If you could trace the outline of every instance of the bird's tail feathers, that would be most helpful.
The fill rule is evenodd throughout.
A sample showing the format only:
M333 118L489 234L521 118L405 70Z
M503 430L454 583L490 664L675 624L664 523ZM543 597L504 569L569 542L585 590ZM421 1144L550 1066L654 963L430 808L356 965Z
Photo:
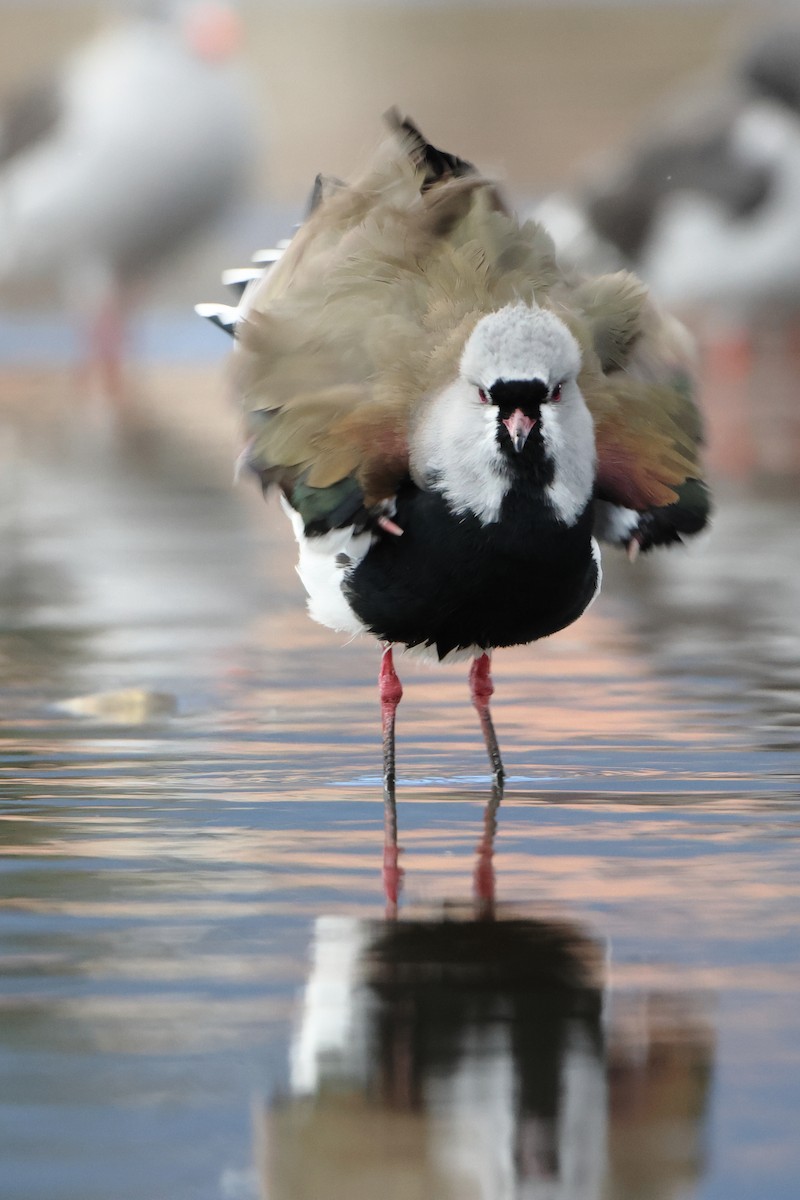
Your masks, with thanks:
M392 107L384 115L385 122L393 132L402 139L409 157L416 169L424 172L423 191L446 179L478 174L473 164L455 155L439 149L428 142L416 125L408 117L402 118L397 107Z

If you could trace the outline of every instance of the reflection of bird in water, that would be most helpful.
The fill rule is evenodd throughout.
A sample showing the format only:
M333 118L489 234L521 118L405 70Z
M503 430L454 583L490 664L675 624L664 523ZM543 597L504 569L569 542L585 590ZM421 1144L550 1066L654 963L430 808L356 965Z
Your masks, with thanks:
M706 1115L712 1080L714 1032L709 1020L709 1003L698 995L656 991L652 993L623 993L612 997L607 1023L606 1070L608 1097L608 1185L605 1194L617 1200L665 1200L692 1195L706 1167Z
M10 103L0 123L0 278L11 296L13 284L55 280L66 303L89 323L90 356L112 386L117 382L124 332L123 312L137 283L170 254L212 222L243 186L252 137L250 105L233 59L238 43L238 20L229 5L219 2L142 4L140 13L101 32L66 63L58 78L33 86Z
M623 1018L611 1032L614 1060L607 1063L603 1009L603 948L575 926L500 912L495 920L473 920L456 909L442 917L386 922L321 917L316 926L312 965L291 1057L290 1094L274 1103L263 1119L262 1187L271 1200L392 1198L406 1200L435 1196L441 1200L599 1200L602 1195L675 1197L701 1165L697 1150L705 1115L711 1042L707 1025L680 999L671 1006L672 1023L659 1021L660 1002L638 1003L631 1029ZM649 1147L643 1156L630 1144L630 1130ZM635 1093L644 1099L633 1115L629 1101ZM638 1174L639 1192L623 1190ZM682 1049L670 1056L672 1041ZM612 1180L620 1190L604 1190Z
M548 235L532 223L521 226L507 213L495 188L468 164L427 144L413 125L392 115L394 138L354 186L319 184L309 218L270 272L247 291L232 321L237 336L238 383L250 418L247 462L266 487L278 484L300 545L300 571L315 619L351 635L369 630L385 644L380 674L390 855L394 837L394 718L402 689L393 665L392 644L429 652L438 659L471 656L470 689L483 729L498 792L504 773L489 711L491 649L543 638L576 620L596 596L601 574L593 531L634 551L677 540L705 524L708 497L700 480L698 416L692 402L684 332L655 309L639 282L625 273L570 284L558 273Z

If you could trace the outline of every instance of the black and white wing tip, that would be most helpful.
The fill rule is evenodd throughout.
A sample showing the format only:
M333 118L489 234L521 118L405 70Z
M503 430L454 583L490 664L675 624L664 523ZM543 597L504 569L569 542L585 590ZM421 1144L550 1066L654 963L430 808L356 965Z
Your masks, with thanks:
M252 265L244 268L234 268L223 271L221 278L223 285L232 290L240 303L248 287L261 278L264 273L280 259L289 243L290 239L281 239L274 248L263 249L256 252L252 258ZM235 335L236 326L241 316L240 306L231 306L218 303L200 303L195 306L195 312L232 336Z
M236 298L240 300L249 284L260 279L263 274L263 269L255 265L251 267L228 269L222 272L221 279L222 283L235 294Z
M275 247L266 248L258 250L253 254L251 260L255 267L268 268L279 260L290 243L290 239L281 239L277 242Z
M201 303L194 306L196 313L221 329L231 336L235 336L235 328L240 316L238 307L215 303Z

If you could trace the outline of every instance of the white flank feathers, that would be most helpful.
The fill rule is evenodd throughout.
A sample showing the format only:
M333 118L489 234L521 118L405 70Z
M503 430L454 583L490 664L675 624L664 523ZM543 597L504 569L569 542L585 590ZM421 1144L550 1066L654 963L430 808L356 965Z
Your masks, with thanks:
M632 509L598 500L595 504L595 533L597 537L606 542L616 545L625 545L637 527L641 518L641 514Z
M302 517L282 498L282 505L292 523L299 550L299 560L296 568L308 596L308 611L312 619L334 630L354 635L365 632L365 627L353 612L341 590L349 564L357 564L366 554L375 540L374 534L366 533L356 534L351 528L333 530L320 536L306 537ZM349 561L345 564L339 557L344 555Z
M596 600L601 592L603 575L601 551L597 540L593 537L591 540L591 554L597 569L597 577L595 591L584 612L588 610Z

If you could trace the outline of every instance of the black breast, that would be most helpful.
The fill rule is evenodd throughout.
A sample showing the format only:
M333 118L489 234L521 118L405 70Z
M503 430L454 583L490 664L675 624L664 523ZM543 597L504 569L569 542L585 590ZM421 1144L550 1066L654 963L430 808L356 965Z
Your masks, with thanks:
M541 494L512 490L505 499L499 521L484 526L472 515L454 516L438 493L421 491L409 481L399 492L396 520L404 531L403 537L384 536L349 574L345 594L356 614L378 638L411 646L423 644L435 646L440 658L452 650L477 645L485 648L524 644L553 633L578 619L595 594L599 574L591 550L592 517L589 505L573 527L559 522Z

